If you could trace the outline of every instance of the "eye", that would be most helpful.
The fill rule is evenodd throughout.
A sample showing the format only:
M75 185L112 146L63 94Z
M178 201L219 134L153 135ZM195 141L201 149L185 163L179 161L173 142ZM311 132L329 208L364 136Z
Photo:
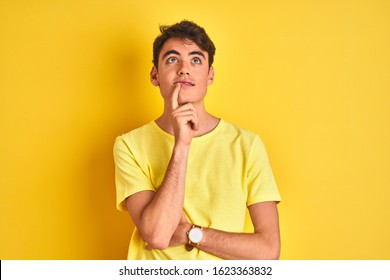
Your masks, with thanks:
M194 57L192 60L193 63L196 64L201 64L201 59L197 57Z
M167 63L171 64L172 63L176 63L178 61L176 57L170 57L167 59Z

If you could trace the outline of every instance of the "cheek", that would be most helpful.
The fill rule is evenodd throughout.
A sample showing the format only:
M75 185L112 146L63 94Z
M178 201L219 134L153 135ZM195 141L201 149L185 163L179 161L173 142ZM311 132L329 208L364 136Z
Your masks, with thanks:
M161 95L164 99L166 98L170 98L173 91L173 87L169 84L164 82L160 84L160 91Z
M174 75L173 71L161 71L158 78L160 83L171 83L174 77Z

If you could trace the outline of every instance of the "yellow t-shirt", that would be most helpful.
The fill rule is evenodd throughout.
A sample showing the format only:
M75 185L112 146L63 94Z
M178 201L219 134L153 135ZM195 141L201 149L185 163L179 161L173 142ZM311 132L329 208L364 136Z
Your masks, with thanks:
M243 232L247 207L252 204L265 201L280 201L280 196L277 188L263 143L255 133L243 129L221 119L217 127L209 133L200 137L193 138L188 159L184 208L189 223L230 232ZM119 210L126 211L125 199L135 193L145 190L157 191L163 180L166 169L171 156L174 144L174 137L159 128L155 122L151 122L117 138L114 146L115 174L117 197L117 206ZM129 245L128 259L219 259L218 257L195 248L189 253L184 246L170 247L164 250L145 250L146 245L136 227Z

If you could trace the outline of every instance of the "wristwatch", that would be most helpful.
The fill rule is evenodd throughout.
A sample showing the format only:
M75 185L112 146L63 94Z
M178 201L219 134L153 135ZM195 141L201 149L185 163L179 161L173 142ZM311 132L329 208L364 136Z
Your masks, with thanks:
M203 232L202 227L196 225L192 225L191 229L187 232L188 238L188 244L186 244L186 248L189 252L190 251L194 248L192 247L197 247L200 242L202 241L203 237Z

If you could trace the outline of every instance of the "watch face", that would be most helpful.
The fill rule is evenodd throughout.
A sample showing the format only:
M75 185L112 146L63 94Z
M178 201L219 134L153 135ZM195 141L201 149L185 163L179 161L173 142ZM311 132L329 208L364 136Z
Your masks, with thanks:
M201 229L196 227L192 229L189 232L189 239L192 240L190 241L194 243L198 243L202 240L203 236L203 233Z

